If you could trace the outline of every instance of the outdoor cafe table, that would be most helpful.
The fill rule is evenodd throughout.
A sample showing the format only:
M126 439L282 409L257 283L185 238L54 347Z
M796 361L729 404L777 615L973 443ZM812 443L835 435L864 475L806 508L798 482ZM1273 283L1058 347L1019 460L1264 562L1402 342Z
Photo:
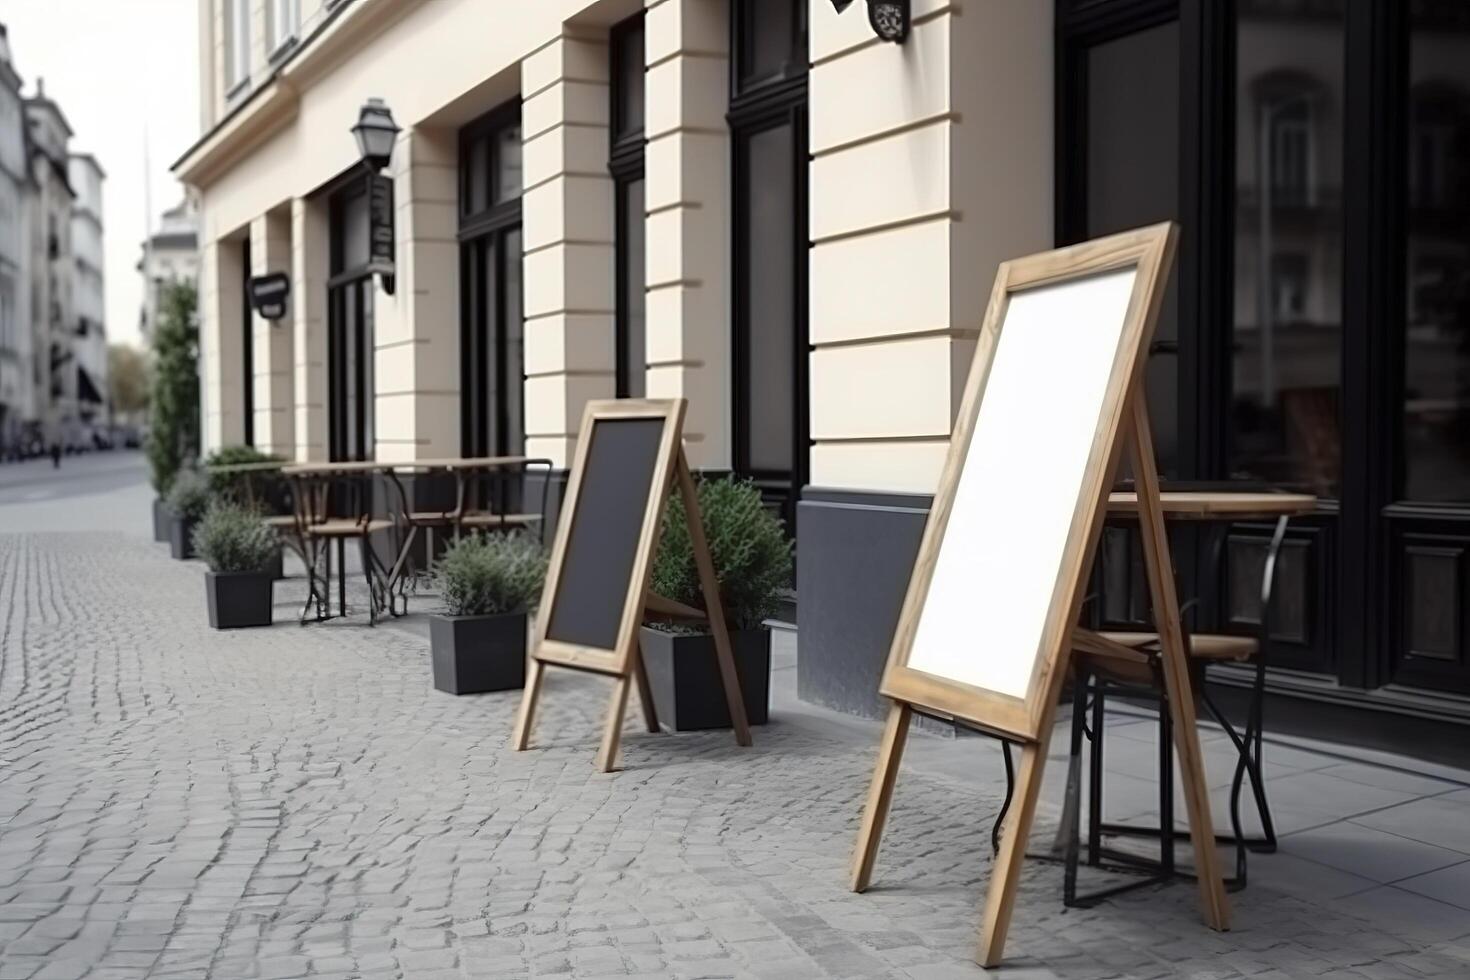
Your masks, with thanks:
M406 612L411 549L419 529L451 528L457 537L465 529L494 529L543 523L549 479L543 487L541 509L537 514L499 512L468 507L469 484L495 471L533 466L551 469L550 459L507 456L493 457L442 458L400 461L355 461L296 464L283 467L281 472L297 485L297 521L303 541L322 537L324 529L338 540L339 611L345 615L345 536L357 536L363 539L364 573L370 583L373 622L380 607L395 615L401 615L394 596L401 597ZM385 518L373 518L371 486L356 487L357 515L329 522L326 489L333 481L360 479L368 483L376 476L384 476L395 490L397 516ZM445 472L455 477L455 504L450 510L414 511L401 477ZM383 566L368 538L374 531L398 530L397 552L392 567ZM302 620L315 600L320 613L324 596L318 588L315 560L307 560L310 590ZM328 551L324 584L330 589L331 557Z
M391 604L395 594L401 597L405 613L407 608L407 584L412 575L411 550L420 529L430 536L436 528L451 529L457 539L465 530L495 530L544 523L552 463L550 459L519 456L461 457L424 459L385 464L382 469L396 487L405 534L401 536L397 555L389 574ZM498 471L518 468L524 473L530 467L544 468L548 478L543 481L540 510L535 513L521 513L473 508L469 501L469 488L476 480L483 479ZM411 507L400 477L407 475L415 476L438 473L453 475L455 482L454 506L447 510L416 510Z
M1210 700L1203 686L1203 669L1194 672L1200 687L1195 691L1230 736L1240 756L1232 786L1232 815L1236 837L1217 839L1237 845L1237 887L1244 884L1244 847L1248 844L1270 852L1275 846L1275 836L1262 782L1261 758L1265 665L1270 625L1269 607L1276 562L1290 519L1311 514L1317 509L1317 497L1302 493L1233 490L1221 488L1163 490L1159 497L1165 521L1217 525L1225 532L1239 522L1272 522L1276 523L1263 568L1262 602L1250 704L1245 731L1238 734ZM1077 847L1061 843L1069 866L1065 881L1066 904L1087 906L1111 894L1174 875L1172 848L1175 834L1103 823L1101 819L1101 747L1094 743L1088 849L1095 855L1100 851L1099 839L1105 832L1159 837L1161 845L1161 862L1147 867L1160 871L1157 876L1133 885L1118 886L1078 899L1075 894ZM1156 633L1097 633L1079 628L1073 642L1079 650L1094 653L1123 645L1142 650L1157 644ZM1248 773L1265 833L1260 841L1246 841L1239 831L1238 798L1243 773ZM1110 493L1106 515L1113 520L1136 520L1138 512L1137 492L1122 490ZM1003 742L1008 784L1007 798L992 830L995 841L1011 801L1012 769L1009 744ZM1161 815L1172 814L1172 779L1161 779ZM1197 654L1214 640L1229 641L1234 637L1191 636L1191 649ZM1075 825L1068 817L1079 801L1069 799L1059 834L1073 834ZM1093 720L1093 739L1100 739L1103 729L1100 709ZM1146 864L1138 858L1111 853L1136 869ZM1069 775L1069 794L1075 778Z

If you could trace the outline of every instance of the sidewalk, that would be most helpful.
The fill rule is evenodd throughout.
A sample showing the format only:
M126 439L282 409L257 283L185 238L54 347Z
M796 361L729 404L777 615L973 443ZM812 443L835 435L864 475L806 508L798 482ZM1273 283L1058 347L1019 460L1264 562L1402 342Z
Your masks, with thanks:
M431 690L421 616L369 630L364 616L302 628L293 622L304 584L298 577L278 585L275 628L219 634L206 628L201 565L174 562L143 536L148 494L137 488L64 501L92 524L117 513L118 531L82 534L47 531L62 505L0 507L0 977L613 977L981 977L971 958L989 867L989 830L1003 794L998 748L987 739L912 738L872 890L861 897L846 890L848 864L877 745L877 725L794 702L794 651L781 636L771 724L756 730L754 748L738 749L726 732L650 737L629 718L622 773L598 775L592 763L608 690L604 679L555 672L548 681L534 750L507 750L517 694L454 698ZM1251 857L1251 887L1233 897L1235 931L1215 935L1200 924L1189 884L1140 891L1091 910L1063 910L1059 867L1027 864L1004 978L1464 977L1470 974L1470 915L1463 883L1470 872L1470 779L1272 743L1266 751L1284 852ZM1146 815L1153 797L1151 722L1121 716L1109 733L1110 816ZM1054 758L1034 847L1051 843L1063 766ZM1207 734L1213 784L1229 778L1222 743Z

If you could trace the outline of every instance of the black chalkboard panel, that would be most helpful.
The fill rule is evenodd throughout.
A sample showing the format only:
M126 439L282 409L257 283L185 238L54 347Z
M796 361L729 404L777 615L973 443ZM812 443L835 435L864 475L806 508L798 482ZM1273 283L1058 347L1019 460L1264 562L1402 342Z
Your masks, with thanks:
M588 449L578 483L574 514L562 514L562 519L571 521L546 634L548 640L605 650L617 649L623 612L630 587L633 569L667 420L659 417L598 419L593 422Z

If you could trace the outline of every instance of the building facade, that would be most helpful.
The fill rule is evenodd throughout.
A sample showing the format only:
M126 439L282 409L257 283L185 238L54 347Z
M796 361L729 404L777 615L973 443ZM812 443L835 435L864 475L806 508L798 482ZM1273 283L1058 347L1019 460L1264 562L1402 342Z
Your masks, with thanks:
M0 458L9 455L20 442L26 421L36 417L36 390L33 367L30 265L29 194L30 184L27 154L26 117L21 91L23 81L14 66L7 31L0 24Z
M104 268L103 184L106 174L91 154L72 154L69 158L69 179L76 196L71 219L75 329L73 343L76 363L77 417L86 436L92 426L109 423L108 400L108 367Z
M150 344L165 290L175 284L197 284L199 255L198 246L198 215L193 203L187 197L178 204L162 213L158 227L143 244L141 257L137 268L144 281L144 299L140 317L140 332L145 346Z
M30 212L33 333L39 390L39 419L47 444L69 444L78 427L78 410L75 347L74 263L72 256L72 213L76 198L69 179L68 147L72 131L59 106L45 95L43 81L38 80L36 94L26 99L32 193L29 198Z
M1470 181L1470 7L1441 0L911 0L912 29L902 45L875 39L859 3L841 15L828 0L354 0L201 0L203 136L175 166L200 199L205 444L248 442L301 459L524 453L567 465L585 400L619 395L688 398L687 448L696 467L755 479L797 537L801 696L856 712L877 711L876 687L997 265L1003 259L1171 217L1183 227L1182 250L1149 366L1149 397L1162 469L1173 479L1304 486L1321 495L1321 512L1294 530L1282 562L1271 685L1283 697L1470 724L1470 492L1462 434L1470 423L1470 256L1463 210ZM1221 553L1181 542L1181 570L1199 626L1249 629L1268 528L1235 527ZM1138 556L1124 528L1106 536L1093 616L1124 625L1144 615ZM348 130L368 97L384 98L402 129L384 183L367 178ZM243 284L268 270L292 276L289 318L271 324L249 314ZM392 201L393 289L376 272L368 238Z

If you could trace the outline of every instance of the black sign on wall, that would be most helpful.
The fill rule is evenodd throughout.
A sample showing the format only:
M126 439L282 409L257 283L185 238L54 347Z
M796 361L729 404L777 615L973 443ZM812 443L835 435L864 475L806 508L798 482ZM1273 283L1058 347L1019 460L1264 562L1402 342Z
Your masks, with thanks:
M250 278L247 286L250 305L258 315L269 321L277 321L283 319L287 312L290 289L290 278L284 271Z
M376 173L369 181L369 268L380 276L384 291L390 295L394 293L394 283L396 271L395 258L395 216L393 179Z

